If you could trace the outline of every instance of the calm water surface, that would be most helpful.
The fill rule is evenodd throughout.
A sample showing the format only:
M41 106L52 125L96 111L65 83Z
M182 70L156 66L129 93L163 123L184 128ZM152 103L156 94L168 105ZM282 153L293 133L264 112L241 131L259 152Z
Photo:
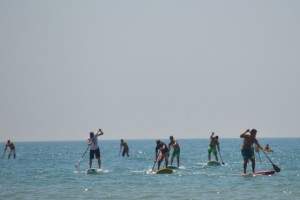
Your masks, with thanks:
M155 140L128 140L130 151L130 157L119 157L119 141L104 141L99 138L102 160L102 168L106 173L95 175L89 175L84 172L88 167L88 154L84 157L79 172L73 167L81 157L87 146L85 141L43 142L16 142L17 154L17 159L6 160L7 158L0 160L1 169L0 174L0 199L88 199L168 199L256 199L300 199L300 172L299 168L300 164L299 158L300 152L300 138L268 138L258 139L263 146L268 143L275 152L267 154L274 164L281 168L281 172L271 176L242 176L242 168L243 162L240 151L242 139L220 139L222 157L225 165L218 167L210 167L206 165L207 159L207 147L210 139L184 139L178 140L181 147L181 167L172 174L168 175L157 175L149 173L154 163L154 156ZM274 169L264 154L260 152L261 163L257 153L256 158L257 162L256 171ZM4 143L0 143L0 148L4 149ZM248 173L252 172L249 164ZM96 167L96 160L92 165ZM168 139L162 140L167 143Z

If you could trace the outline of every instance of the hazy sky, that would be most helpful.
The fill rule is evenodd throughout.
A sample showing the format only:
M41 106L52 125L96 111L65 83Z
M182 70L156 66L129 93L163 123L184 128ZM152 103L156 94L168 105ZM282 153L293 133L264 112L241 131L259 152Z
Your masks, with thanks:
M105 134L101 139L148 139L167 138L172 134L176 138L208 138L213 130L221 138L229 137L238 138L240 133L248 128L257 128L259 137L299 137L300 127L300 22L300 0L254 0L250 1L234 0L183 0L179 1L173 0L84 1L68 0L0 0L0 141L11 139L15 141L66 140L79 140L86 139L90 132L102 128Z

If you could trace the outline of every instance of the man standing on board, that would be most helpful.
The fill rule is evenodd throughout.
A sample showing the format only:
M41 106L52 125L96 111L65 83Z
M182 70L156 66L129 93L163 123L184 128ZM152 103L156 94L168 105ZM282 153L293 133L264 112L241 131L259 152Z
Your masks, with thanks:
M121 138L120 149L120 153L123 145L123 148L122 157L124 157L126 153L127 157L129 157L129 148L127 142L122 139Z
M214 138L214 132L212 132L210 139L210 141L211 139L210 144L208 148L208 161L212 160L211 159L211 154L212 152L215 156L217 162L218 161L217 150L217 148L220 153L219 141L218 140L218 136L215 136Z
M180 154L180 147L177 141L178 140L175 140L173 136L170 136L169 150L171 151L172 146L173 148L173 152L171 156L171 165L172 167L174 157L176 156L177 162L177 167L179 167L180 159L179 160Z
M249 162L249 158L251 160L252 164L252 172L255 173L255 157L253 144L255 144L259 147L258 148L262 149L257 140L256 137L257 130L256 129L252 129L250 132L248 128L245 132L240 135L241 136L239 137L244 139L242 148L241 152L244 160L243 168L244 170L244 174L246 174L247 164ZM248 134L246 133L250 133L250 135Z
M8 146L10 149L10 151L8 155L8 158L9 160L12 154L15 160L16 156L16 150L14 145L13 142L12 142L9 140L8 140L6 145L4 151L5 152ZM4 154L3 155L4 157Z
M94 158L95 156L98 161L98 166L100 170L101 168L101 159L100 150L98 145L98 141L97 137L104 134L100 128L99 131L101 133L97 133L95 136L94 132L90 132L90 137L87 142L90 147L90 152L89 167L92 168L92 161Z

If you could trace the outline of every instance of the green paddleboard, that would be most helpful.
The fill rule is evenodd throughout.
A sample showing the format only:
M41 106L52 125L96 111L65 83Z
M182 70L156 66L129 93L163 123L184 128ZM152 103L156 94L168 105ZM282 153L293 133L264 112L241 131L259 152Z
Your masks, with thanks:
M220 162L216 161L211 161L207 162L207 165L210 166L219 166L222 164Z
M161 169L156 171L155 173L158 174L172 174L173 172L173 170L168 168L163 168Z

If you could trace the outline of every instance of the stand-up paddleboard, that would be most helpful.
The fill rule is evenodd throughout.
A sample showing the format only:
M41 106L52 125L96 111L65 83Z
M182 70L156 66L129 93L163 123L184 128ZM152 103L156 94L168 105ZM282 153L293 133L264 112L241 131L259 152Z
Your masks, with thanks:
M169 166L166 168L171 169L180 169L178 167L174 166Z
M253 173L253 175L270 175L275 174L275 170L267 170L265 171L261 171Z
M207 162L207 165L210 166L219 166L222 164L220 162L216 161L211 161Z
M253 173L245 174L240 174L243 176L250 176L265 175L271 175L275 174L275 170L267 170L265 171L261 171Z
M155 173L158 174L172 174L173 172L173 170L169 168L163 168L161 169L156 171Z
M92 168L88 169L86 171L87 174L98 174L103 173L103 170L99 169Z

